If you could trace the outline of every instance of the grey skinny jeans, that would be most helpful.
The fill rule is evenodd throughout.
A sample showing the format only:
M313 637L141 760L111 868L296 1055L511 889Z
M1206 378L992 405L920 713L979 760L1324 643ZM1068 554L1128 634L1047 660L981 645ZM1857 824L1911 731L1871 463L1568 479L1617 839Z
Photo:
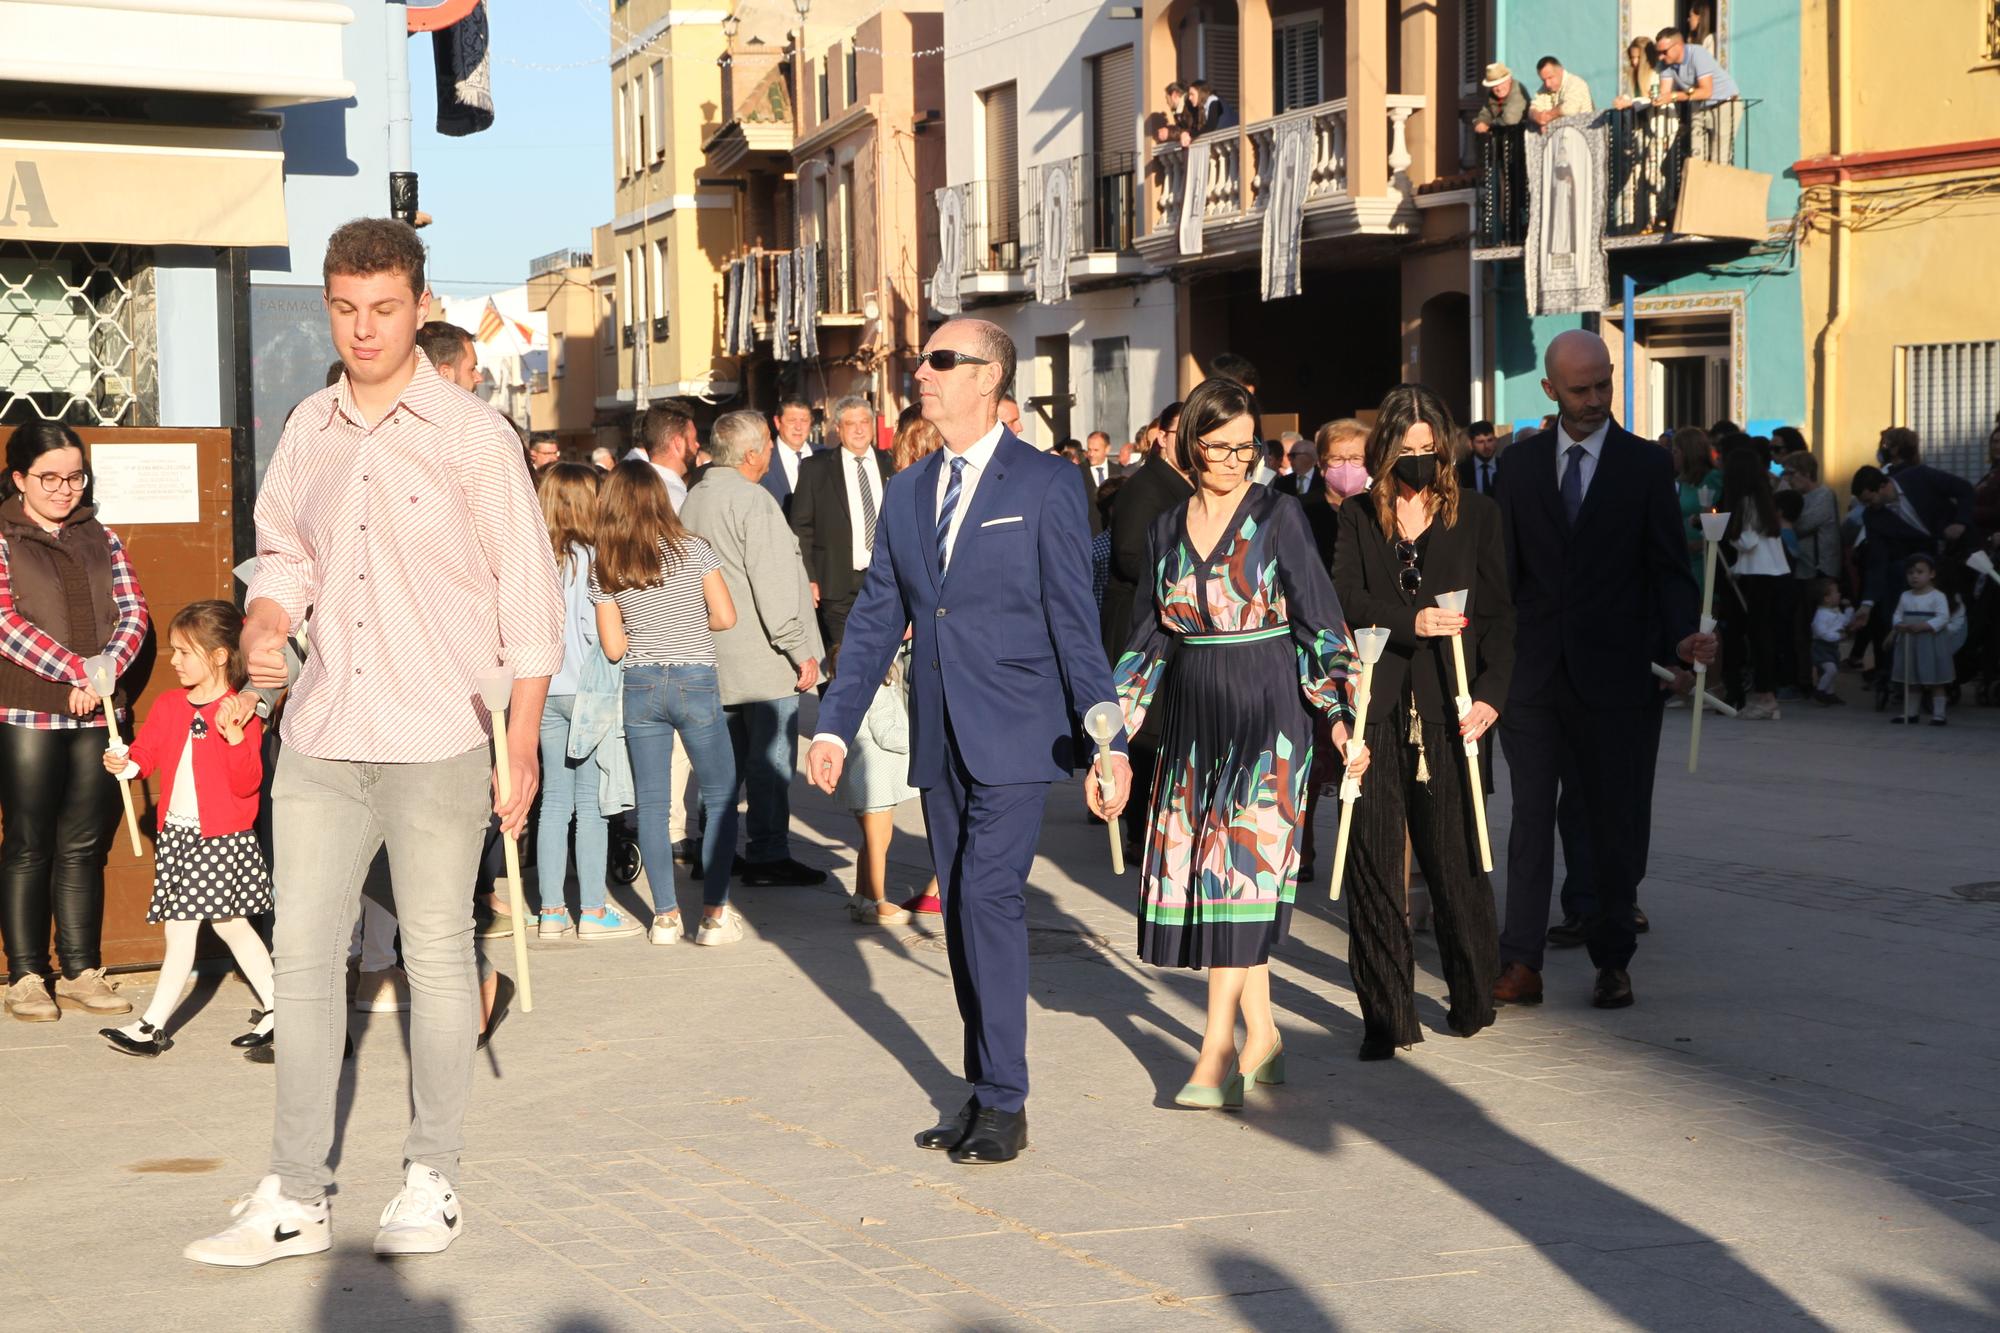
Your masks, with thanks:
M411 1001L410 1034L414 1115L404 1149L404 1159L456 1177L479 1018L471 898L491 811L491 754L484 748L426 763L384 764L321 760L289 747L282 752L272 790L276 906L273 952L278 1030L272 1167L288 1197L308 1201L321 1197L332 1180L329 1163L347 1016L343 973L363 882L378 851L386 847Z

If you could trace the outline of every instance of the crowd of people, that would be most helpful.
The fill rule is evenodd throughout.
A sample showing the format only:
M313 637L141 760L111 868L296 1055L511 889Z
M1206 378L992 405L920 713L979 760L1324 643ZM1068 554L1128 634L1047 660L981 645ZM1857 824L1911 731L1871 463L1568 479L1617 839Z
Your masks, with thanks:
M1228 1109L1287 1076L1268 969L1304 885L1344 882L1363 1060L1384 1060L1419 1041L1412 930L1435 931L1455 1035L1474 1037L1503 1005L1539 1002L1546 947L1587 946L1597 1007L1629 1006L1661 722L1703 669L1744 718L1777 719L1782 698L1837 700L1840 669L1869 653L1878 699L1928 700L1934 724L1968 670L1996 703L2000 596L1967 559L2000 548L2000 427L1976 488L1924 464L1913 432L1888 430L1845 518L1796 430L1753 438L1727 422L1644 441L1613 422L1611 358L1594 333L1564 332L1545 351L1550 418L1509 438L1417 384L1393 388L1372 413L1266 439L1250 362L1230 354L1134 438L1038 446L1023 435L1008 336L981 319L947 320L922 349L913 404L886 433L865 398L724 412L702 431L691 403L654 403L627 457L575 461L531 448L468 388L470 342L428 315L423 246L403 223L364 218L334 233L324 269L338 373L291 416L257 498L258 558L242 603L200 601L171 616L165 638L175 680L133 731L127 676L153 623L128 554L91 508L88 451L59 424L15 431L0 508L0 911L14 1019L131 1013L99 957L104 858L125 781L159 775L151 920L164 924L168 952L147 1010L102 1036L122 1054L166 1053L203 921L228 945L258 1003L236 1045L277 1069L271 1173L188 1258L239 1268L329 1248L334 1103L349 1006L410 1010L413 1090L405 1177L378 1224L378 1254L438 1252L464 1232L456 1176L473 1053L506 1010L476 936L730 946L748 935L732 887L825 883L790 846L802 700L820 693L804 774L856 817L852 921L884 927L927 913L943 928L965 1035L966 1103L916 1140L962 1164L1009 1162L1028 1144L1026 884L1052 786L1087 767L1084 804L1134 848L1137 953L1151 965L1207 972L1207 1022L1178 1104ZM934 878L899 902L887 871L897 808L920 799ZM1495 897L1482 842L1495 736L1512 777L1505 903ZM1698 619L1705 512L1728 512L1719 640ZM496 849L533 831L533 921L511 913ZM635 846L653 901L635 918L610 897L617 848ZM1345 865L1327 867L1312 826L1336 792L1354 820ZM495 754L484 683L498 665L510 672L505 749ZM1123 723L1104 753L1082 741L1082 713L1106 703ZM1559 926L1550 927L1556 837L1569 870ZM699 919L683 920L676 862L700 885Z

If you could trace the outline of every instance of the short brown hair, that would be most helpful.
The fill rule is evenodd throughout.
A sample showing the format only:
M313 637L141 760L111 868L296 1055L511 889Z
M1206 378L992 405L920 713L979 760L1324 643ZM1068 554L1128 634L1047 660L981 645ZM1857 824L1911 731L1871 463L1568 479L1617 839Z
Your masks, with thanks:
M168 634L169 643L174 633L180 633L205 657L217 649L225 650L224 674L232 690L242 690L248 678L240 641L244 618L243 613L231 602L220 600L203 600L184 606L171 621Z
M1251 418L1253 438L1261 439L1261 419L1249 388L1234 379L1217 376L1204 381L1193 390L1185 402L1176 443L1178 468L1187 476L1194 477L1207 469L1200 438L1222 425L1246 415Z
M676 439L694 425L694 416L679 399L669 399L649 405L640 419L640 443L650 453L659 449L668 441Z
M357 218L342 225L329 237L323 267L323 287L335 276L368 276L396 272L408 278L414 296L421 297L427 289L425 249L414 227L394 218Z
M476 357L475 339L470 332L443 320L431 320L420 326L416 336L417 345L434 367L442 367L457 364L461 358L469 354Z

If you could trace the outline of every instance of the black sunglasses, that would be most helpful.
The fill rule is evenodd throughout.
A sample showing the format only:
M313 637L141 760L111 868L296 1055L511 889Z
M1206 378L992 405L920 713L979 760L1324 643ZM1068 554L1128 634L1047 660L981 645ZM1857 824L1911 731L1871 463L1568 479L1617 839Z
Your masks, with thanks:
M1415 596L1422 588L1422 574L1416 563L1418 552L1416 543L1406 540L1398 540L1395 544L1395 552L1402 566L1399 575L1399 586L1406 595Z
M993 364L990 360L949 349L940 349L919 355L918 360L939 372L948 372L962 365L984 365Z
M1200 440L1200 444L1206 457L1211 461L1220 462L1232 456L1242 461L1248 462L1260 457L1264 450L1263 444L1254 440L1235 445L1204 440Z

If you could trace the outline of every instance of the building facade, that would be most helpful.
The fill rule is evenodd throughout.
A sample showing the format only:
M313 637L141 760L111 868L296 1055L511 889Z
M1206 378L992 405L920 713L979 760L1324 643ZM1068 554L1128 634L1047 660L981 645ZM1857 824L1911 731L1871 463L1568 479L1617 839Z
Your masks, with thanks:
M1804 83L1796 177L1802 188L1804 349L1812 437L1835 484L1844 487L1857 466L1873 462L1880 429L1891 424L1916 428L1928 461L1976 481L1987 469L1987 440L2000 412L2000 317L1992 297L2000 271L1989 202L2000 193L2000 8L1988 3L1938 6L1937 21L1914 22L1902 8L1838 0L1809 0L1803 7Z
M596 409L600 298L592 282L593 258L589 251L559 250L531 260L525 296L528 310L543 317L546 329L546 359L544 368L528 373L528 424L532 439L554 439L566 457L580 461L600 443L616 449L620 437L607 428L606 438L599 439Z

